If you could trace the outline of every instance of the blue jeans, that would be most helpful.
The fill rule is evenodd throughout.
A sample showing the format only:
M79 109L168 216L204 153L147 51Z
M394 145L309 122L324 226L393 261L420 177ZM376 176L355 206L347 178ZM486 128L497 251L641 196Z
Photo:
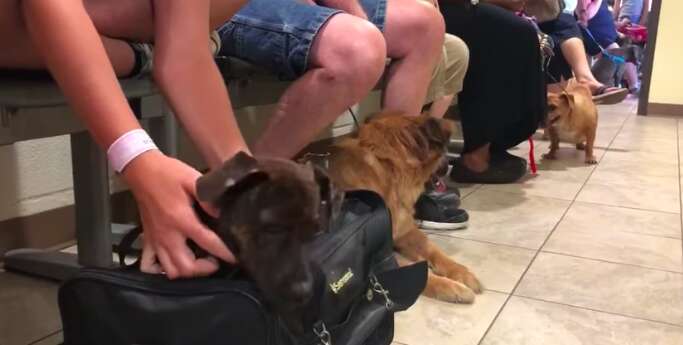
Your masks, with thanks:
M237 57L270 70L283 80L293 80L301 76L308 70L310 61L310 51L315 38L320 30L329 19L342 11L335 9L303 3L299 0L251 0L226 23L219 30L222 42L220 55ZM386 0L359 0L369 20L383 31L386 13Z

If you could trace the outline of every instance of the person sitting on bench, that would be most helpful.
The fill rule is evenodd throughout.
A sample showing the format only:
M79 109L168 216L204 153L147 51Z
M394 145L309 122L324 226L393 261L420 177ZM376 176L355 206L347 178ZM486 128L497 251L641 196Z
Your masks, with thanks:
M548 89L552 92L562 92L561 81L573 78L588 87L592 92L594 101L604 104L614 104L622 102L628 94L628 89L609 87L597 80L591 70L587 60L585 46L582 33L579 27L579 23L584 27L588 25L588 19L592 17L598 9L600 4L593 0L578 0L567 6L561 14L556 19L538 24L540 29L551 37L555 44L555 55L550 61L548 69L549 76L548 81Z
M264 133L253 147L255 153L281 157L292 157L314 139L321 127L333 121L347 109L357 103L373 89L385 70L386 57L393 59L386 72L386 82L381 106L385 110L402 112L411 115L419 115L424 104L431 77L443 50L444 30L443 18L432 4L415 1L387 0L303 0L252 0L218 30L223 40L220 54L239 58L264 67L278 75L280 79L294 81L281 97L274 114L266 125ZM452 198L440 198L438 202L447 202L452 209L458 206ZM447 219L442 221L453 221L452 228L461 228L462 220Z
M187 277L209 274L219 267L215 261L195 258L185 242L190 239L218 258L233 262L234 257L218 237L198 220L191 206L195 199L195 181L201 174L191 167L160 152L141 128L117 81L117 76L124 77L139 72L144 50L125 41L154 43L155 49L153 77L209 166L216 167L240 151L249 151L235 120L225 85L209 51L209 27L215 28L226 21L245 2L238 0L189 1L90 0L77 1L49 0L0 0L0 69L36 70L48 69L69 102L101 148L108 151L110 163L130 187L137 201L145 231L142 270L149 272L165 272L169 278Z

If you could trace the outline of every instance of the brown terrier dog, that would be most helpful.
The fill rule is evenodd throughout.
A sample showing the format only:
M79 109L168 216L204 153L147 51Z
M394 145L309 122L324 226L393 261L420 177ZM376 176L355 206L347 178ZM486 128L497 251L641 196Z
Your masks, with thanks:
M200 200L210 202L220 210L220 218L211 222L202 217L236 255L239 265L253 280L262 293L267 305L280 315L291 331L297 334L303 333L302 317L305 308L314 293L313 268L305 250L305 244L311 241L316 233L324 231L332 214L332 188L326 176L319 170L284 159L254 158L240 152L232 159L226 162L222 168L214 170L200 178L197 183L197 192Z
M453 126L452 122L433 118L427 116L411 117L396 113L385 113L377 116L360 127L356 137L346 139L334 146L330 160L329 176L334 183L344 190L359 189L373 190L382 196L391 212L393 227L393 235L395 250L400 254L399 261L403 265L422 260L427 260L431 268L424 294L430 297L451 302L470 303L474 301L476 293L480 293L482 288L478 280L466 267L456 263L432 243L424 233L417 228L414 219L414 205L428 180L445 158L446 149Z
M598 120L598 112L588 88L572 79L568 83L564 92L560 93L548 93L548 117L546 127L546 132L551 142L550 151L542 157L551 160L557 159L556 153L559 148L560 141L574 143L579 150L585 150L585 164L597 164L593 149L596 136Z

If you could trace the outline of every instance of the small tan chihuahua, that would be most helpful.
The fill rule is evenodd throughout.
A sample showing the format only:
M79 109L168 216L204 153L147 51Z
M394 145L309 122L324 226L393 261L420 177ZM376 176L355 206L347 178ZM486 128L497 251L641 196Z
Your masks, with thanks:
M578 150L585 150L585 164L597 164L593 149L596 136L598 120L598 113L597 108L593 101L589 88L571 79L562 93L548 93L548 116L545 130L551 142L550 151L542 158L552 160L557 158L556 153L559 148L560 141L574 143Z

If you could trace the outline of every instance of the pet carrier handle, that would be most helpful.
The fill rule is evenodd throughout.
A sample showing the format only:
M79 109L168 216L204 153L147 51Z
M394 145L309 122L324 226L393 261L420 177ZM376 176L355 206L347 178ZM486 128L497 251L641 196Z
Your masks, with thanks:
M117 247L117 252L119 260L119 264L122 268L131 269L140 269L140 257L135 260L132 264L126 264L125 260L127 256L134 252L132 247L134 243L140 236L142 232L141 227L135 227L125 234Z

